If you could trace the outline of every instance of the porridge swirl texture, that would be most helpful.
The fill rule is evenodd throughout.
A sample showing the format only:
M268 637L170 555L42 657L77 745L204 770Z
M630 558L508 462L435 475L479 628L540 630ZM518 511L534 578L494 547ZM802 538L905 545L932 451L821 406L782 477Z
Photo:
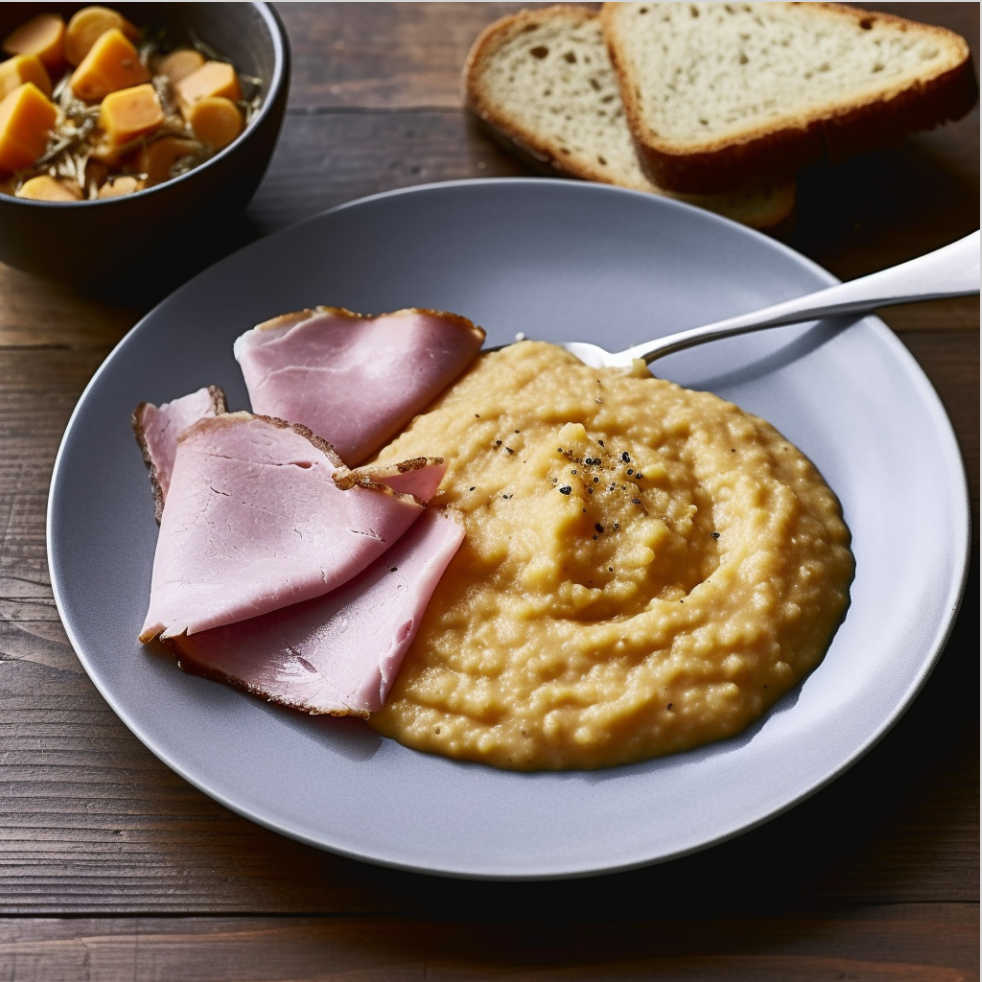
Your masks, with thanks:
M387 704L371 721L379 731L417 749L513 769L591 768L609 766L682 750L739 733L820 661L847 606L853 562L839 504L812 464L770 425L715 396L652 378L640 363L630 372L591 369L552 344L523 342L489 354L379 455L382 461L436 453L448 459L447 475L434 503L462 513L467 536L434 595Z

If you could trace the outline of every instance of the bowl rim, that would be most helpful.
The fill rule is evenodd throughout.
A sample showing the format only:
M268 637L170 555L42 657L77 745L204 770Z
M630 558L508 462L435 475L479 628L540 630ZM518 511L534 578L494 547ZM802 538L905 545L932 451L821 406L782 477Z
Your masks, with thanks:
M272 76L260 109L249 125L229 144L203 162L184 173L154 186L116 197L103 199L86 199L75 201L46 201L20 197L0 191L0 202L9 202L30 207L58 209L85 207L117 207L175 186L193 178L235 151L241 143L269 114L287 79L290 63L290 53L288 36L283 22L271 3L260 0L250 0L248 5L256 10L265 23L273 48L274 59Z

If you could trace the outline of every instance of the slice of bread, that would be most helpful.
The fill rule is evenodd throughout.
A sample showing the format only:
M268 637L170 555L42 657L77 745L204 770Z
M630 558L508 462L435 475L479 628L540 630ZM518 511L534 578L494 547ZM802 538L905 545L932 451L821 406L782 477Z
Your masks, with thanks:
M829 3L637 3L606 3L600 16L643 169L661 185L676 190L710 192L738 186L750 177L778 179L825 155L832 158L892 142L909 131L928 128L966 113L976 101L977 88L967 42L953 32L896 17Z
M588 7L554 6L529 10L500 19L484 30L472 47L467 60L464 81L468 106L490 129L494 136L534 164L546 165L563 174L678 198L755 227L771 227L788 216L794 203L794 183L784 182L708 196L674 195L650 181L641 170L628 127L615 76L605 46L599 19Z

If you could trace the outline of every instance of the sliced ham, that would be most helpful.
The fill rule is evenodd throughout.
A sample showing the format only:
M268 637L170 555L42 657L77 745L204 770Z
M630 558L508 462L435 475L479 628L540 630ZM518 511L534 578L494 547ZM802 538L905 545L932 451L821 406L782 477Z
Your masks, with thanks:
M339 308L322 307L273 318L237 338L233 350L242 370L254 412L301 423L332 444L345 462L353 466L368 458L466 369L484 342L484 331L459 315L412 308L370 318Z
M179 435L197 420L227 412L226 398L223 390L216 386L208 386L159 406L144 402L137 406L132 415L131 422L149 472L155 503L155 517L159 524L170 481Z
M463 538L463 525L432 511L422 516L388 551L354 579L328 595L247 621L172 640L184 669L238 686L265 699L313 714L365 716L381 708L416 632L431 595Z
M348 471L329 445L302 426L245 412L199 420L179 437L154 560L149 607L139 640L190 634L253 618L326 594L353 578L389 548L420 515L424 504L411 494L396 492L367 473L351 487L342 490L333 478ZM423 459L407 465L420 487L440 481L442 462Z

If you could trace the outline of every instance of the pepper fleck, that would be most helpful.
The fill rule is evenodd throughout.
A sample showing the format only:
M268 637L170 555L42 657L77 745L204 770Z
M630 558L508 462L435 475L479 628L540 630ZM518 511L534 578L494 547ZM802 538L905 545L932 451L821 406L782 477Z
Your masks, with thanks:
M496 447L501 445L502 443L503 442L499 439L497 440L495 440L494 444Z
M475 486L471 486L467 489L470 491L474 491L475 490Z
M718 540L720 537L720 533L716 531L715 531L711 533L712 537L714 540Z
M633 504L640 505L641 503L640 499L638 498L632 498L631 501Z
M398 568L399 567L394 566L390 568L390 572L396 572Z
M603 533L604 529L603 525L599 523L595 523L595 528L598 533Z
M510 454L511 454L515 453L513 449L507 446L505 446L505 450Z
M673 703L671 702L670 701L667 705L667 708L670 712L673 708Z
M621 455L621 460L626 463L630 463L630 457L628 452L624 451Z
M627 470L627 474L631 476L634 472L632 468L628 468Z
M595 484L599 483L599 479L598 477L594 477L593 479L593 483Z
M598 444L602 447L604 447L604 441L598 439Z
M565 485L558 489L560 493L566 495L570 495L572 490L571 486Z

